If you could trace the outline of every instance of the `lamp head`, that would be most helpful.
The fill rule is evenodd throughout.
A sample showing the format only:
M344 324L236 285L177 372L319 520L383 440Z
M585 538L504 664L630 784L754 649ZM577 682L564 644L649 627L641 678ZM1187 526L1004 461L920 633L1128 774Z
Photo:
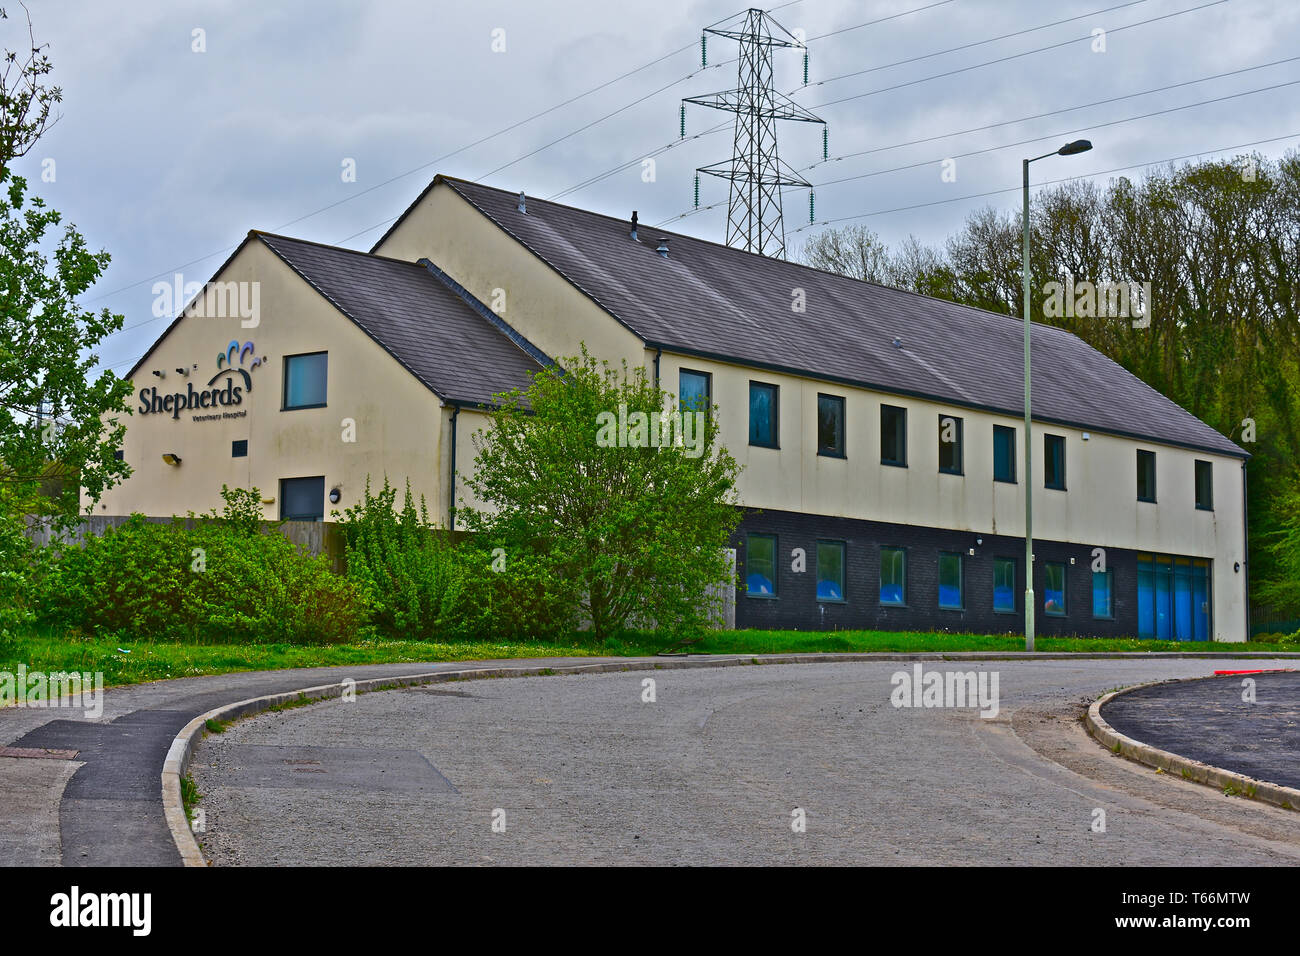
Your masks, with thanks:
M1090 141L1085 139L1080 139L1066 144L1058 150L1058 155L1072 155L1088 151L1092 149L1092 145Z

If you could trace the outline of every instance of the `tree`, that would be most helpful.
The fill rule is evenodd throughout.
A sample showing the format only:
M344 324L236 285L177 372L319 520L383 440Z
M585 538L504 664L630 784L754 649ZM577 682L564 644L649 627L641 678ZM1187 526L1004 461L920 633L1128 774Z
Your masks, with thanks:
M891 274L889 251L887 247L872 230L861 224L838 229L830 228L822 231L807 241L802 250L801 260L809 266L862 280L880 284L890 284Z
M132 384L108 371L89 377L98 360L92 350L109 334L122 328L123 316L83 309L75 302L101 275L111 259L106 252L91 253L81 233L68 224L49 259L43 250L49 232L61 224L61 216L38 197L27 195L27 180L10 172L10 161L26 152L49 123L50 105L61 97L58 88L47 87L42 80L51 67L33 40L27 58L6 50L4 71L0 73L0 244L0 464L0 518L35 512L71 520L79 511L81 485L92 501L131 472L125 463L114 459L126 429L114 415L127 413Z
M702 628L716 609L716 586L731 574L724 551L740 517L734 487L737 465L725 449L716 446L716 419L712 409L682 412L640 367L619 373L590 356L584 347L581 354L536 374L527 391L502 395L488 429L475 433L476 471L465 483L488 508L456 512L467 528L497 550L500 564L484 572L510 575L517 562L546 582L555 600L571 604L575 621L585 620L598 640L632 627L654 626L674 634Z

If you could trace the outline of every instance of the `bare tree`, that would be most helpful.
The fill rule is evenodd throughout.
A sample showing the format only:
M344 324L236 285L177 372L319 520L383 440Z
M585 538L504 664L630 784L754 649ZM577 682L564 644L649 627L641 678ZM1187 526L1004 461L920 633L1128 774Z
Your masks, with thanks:
M44 78L52 71L52 65L45 51L48 45L36 43L29 11L22 3L27 26L27 38L21 49L13 49L7 41L3 51L3 65L0 71L0 165L7 167L12 160L27 155L39 138L60 118L53 113L54 105L62 100L62 88L48 85ZM0 7L0 21L9 20L8 13Z

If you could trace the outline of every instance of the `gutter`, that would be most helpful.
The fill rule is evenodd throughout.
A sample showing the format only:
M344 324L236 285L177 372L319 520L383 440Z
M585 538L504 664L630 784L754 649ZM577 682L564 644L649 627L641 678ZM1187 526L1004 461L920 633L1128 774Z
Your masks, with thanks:
M455 532L455 512L456 474L457 425L460 408L460 404L452 404L449 479L449 504L448 508L449 522L449 532Z
M660 383L660 362L663 351L663 348L657 348L654 360L654 384L657 389Z
M1244 459L1241 464L1242 482L1243 550L1242 570L1245 601L1245 623L1246 627L1245 640L1250 642L1252 624L1249 585L1249 543L1248 504L1247 463Z

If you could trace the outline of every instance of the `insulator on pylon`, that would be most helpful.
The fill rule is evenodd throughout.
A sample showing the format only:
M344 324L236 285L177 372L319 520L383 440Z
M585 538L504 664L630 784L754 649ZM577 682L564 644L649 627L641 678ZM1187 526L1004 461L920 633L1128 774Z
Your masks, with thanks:
M809 221L811 225L815 220L815 193L810 189L809 198Z
M701 63L702 67L707 67L707 35L701 35Z
M683 103L680 108L680 138L684 139L686 128L686 115L685 106Z
M694 178L694 207L698 209L700 202L700 178L698 172Z
M823 159L825 160L829 158L828 151L828 135L829 137L828 126L823 126Z
M807 87L809 80L809 55L807 51L805 51L803 57L803 85Z

